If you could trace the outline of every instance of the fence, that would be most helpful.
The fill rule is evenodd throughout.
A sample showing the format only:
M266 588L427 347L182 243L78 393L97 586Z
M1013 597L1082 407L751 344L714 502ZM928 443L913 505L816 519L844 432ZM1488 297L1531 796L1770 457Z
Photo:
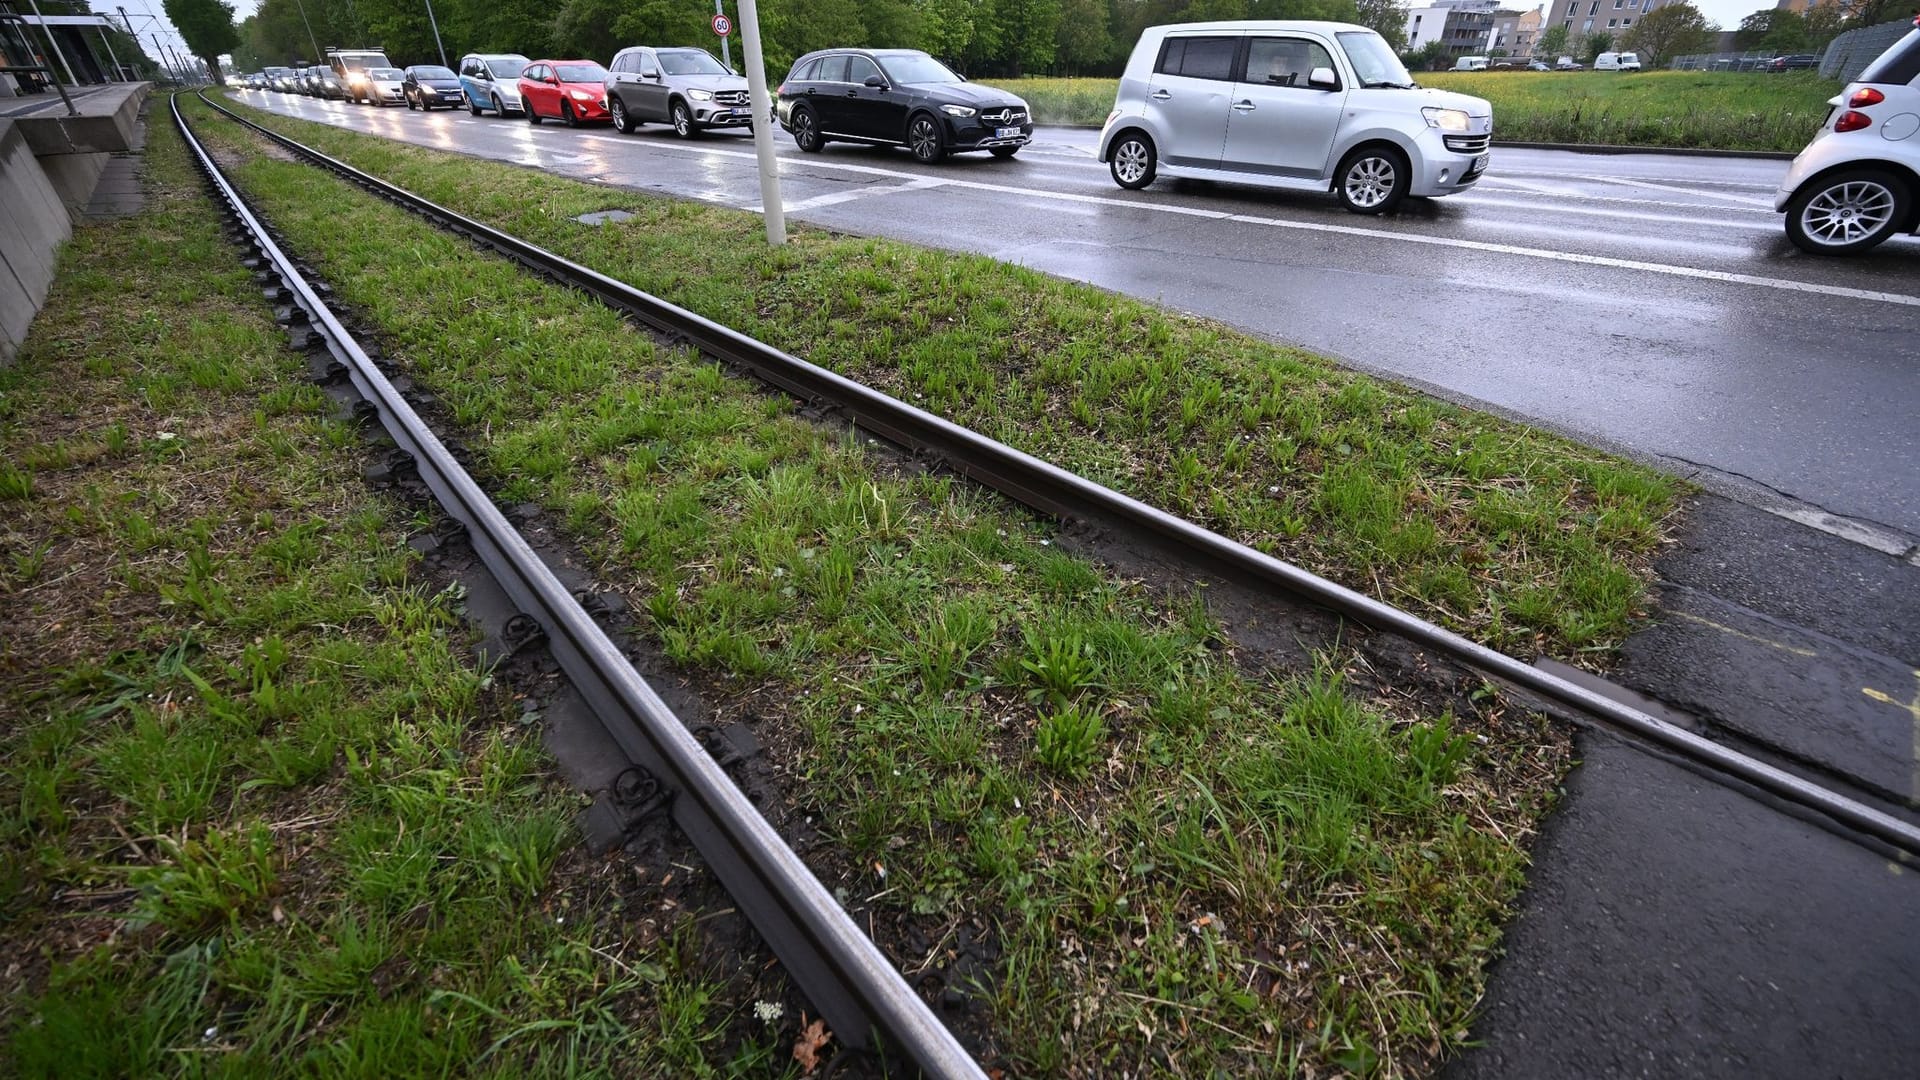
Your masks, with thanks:
M1822 76L1846 82L1852 82L1868 64L1914 27L1912 20L1900 20L1844 32L1830 43L1820 63L1819 70Z
M1721 71L1756 71L1765 70L1770 62L1779 53L1768 51L1747 51L1743 52L1723 52L1684 55L1672 58L1668 63L1668 68L1676 70Z

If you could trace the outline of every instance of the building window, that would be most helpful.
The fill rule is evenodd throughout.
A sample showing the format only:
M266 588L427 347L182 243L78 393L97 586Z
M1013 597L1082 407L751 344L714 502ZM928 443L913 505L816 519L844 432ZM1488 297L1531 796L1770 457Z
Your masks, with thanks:
M1630 18L1622 20L1622 27L1631 27L1634 21Z
M1616 28L1618 24L1618 19L1609 19L1608 24L1607 24L1609 28Z
M1614 0L1613 6L1616 11L1620 9L1625 5L1625 0Z
M1592 32L1594 20L1590 18L1584 21L1582 28L1583 32Z
M1588 11L1589 16L1596 16L1598 12L1600 4L1600 0L1593 0Z

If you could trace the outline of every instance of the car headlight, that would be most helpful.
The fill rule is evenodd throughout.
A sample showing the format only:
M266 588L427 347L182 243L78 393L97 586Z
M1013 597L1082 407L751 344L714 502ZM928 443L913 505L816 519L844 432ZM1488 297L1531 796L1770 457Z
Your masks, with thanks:
M712 92L704 89L692 88L687 91L688 96L699 101L711 101L713 96Z
M574 100L585 103L594 101L594 96L587 92L576 90L570 91Z
M1428 107L1421 110L1423 116L1430 127L1445 131L1464 132L1469 128L1469 115L1463 110Z
M970 117L976 115L976 109L966 106L954 104L946 104L941 106L942 111L953 117Z

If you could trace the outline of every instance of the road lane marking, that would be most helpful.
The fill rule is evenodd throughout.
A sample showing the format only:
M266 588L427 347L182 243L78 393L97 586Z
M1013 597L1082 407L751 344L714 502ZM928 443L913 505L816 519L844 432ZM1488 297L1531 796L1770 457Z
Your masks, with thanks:
M1920 296L1732 272L1483 241L1250 215L1172 204L1024 187L1016 185L955 178L947 179L945 187L1170 215L1259 225L1289 231L1306 232L1505 255L1822 296L1920 307ZM784 157L778 159L782 172L818 169L909 179L917 174L828 160L812 155L810 161ZM750 162L755 161L754 153L716 147L632 141L634 146ZM609 139L605 136L586 135L587 139Z
M941 178L922 177L905 184L892 186L872 185L853 190L825 194L789 203L783 203L783 211L788 212L803 211L847 202L876 195L892 194L943 186L948 182ZM756 202L740 208L756 213L763 213L763 206Z
M1793 646L1757 635L1744 632L1698 615L1682 611L1673 611L1673 615L1678 618L1714 629L1734 637L1804 658L1814 658L1819 655L1816 651Z
M1586 179L1673 194L1687 194L1702 198L1716 198L1732 200L1749 205L1762 207L1769 212L1773 212L1773 200L1730 193L1710 193L1691 191L1685 188L1633 178L1594 175ZM1675 181L1679 185L1685 181Z
M1805 506L1765 507L1777 516L1897 558L1904 556L1915 547L1906 536L1891 530Z
M1778 232L1780 227L1770 221L1740 220L1700 216L1689 216L1572 205L1558 205L1554 209L1558 213L1653 223L1729 228L1771 234ZM1454 200L1464 204L1530 210L1540 210L1540 203L1485 194L1477 192L1455 196ZM1722 212L1741 213L1758 213L1746 208L1722 207L1698 207ZM1654 205L1678 205L1653 203L1647 200L1609 200ZM1512 225L1503 223L1500 228L1513 229Z
M1694 203L1636 197L1596 195L1564 190L1502 176L1497 176L1482 180L1468 191L1452 197L1456 201L1471 202L1474 195L1492 190L1534 194L1555 200L1555 210L1575 210L1559 200L1574 200L1695 210L1706 210L1775 216L1769 205L1764 211L1756 206ZM1712 195L1702 195L1707 198L1719 197Z
M1912 719L1914 768L1911 786L1911 794L1916 801L1920 801L1920 691L1910 702L1902 703L1888 694L1873 688L1863 688L1863 693L1871 699L1906 711ZM1920 687L1920 668L1911 673Z

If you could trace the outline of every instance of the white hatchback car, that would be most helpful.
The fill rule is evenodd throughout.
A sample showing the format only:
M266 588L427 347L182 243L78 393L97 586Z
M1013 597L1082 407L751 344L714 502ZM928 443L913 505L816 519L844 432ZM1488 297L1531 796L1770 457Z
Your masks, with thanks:
M1920 76L1920 27L1891 46L1830 102L1830 115L1810 144L1795 158L1776 193L1775 210L1785 212L1787 234L1796 246L1812 254L1841 255L1866 251L1897 233L1920 233Z
M1329 22L1237 21L1159 26L1145 30L1130 57L1097 153L1121 188L1140 189L1161 175L1324 192L1331 188L1352 212L1372 215L1393 209L1405 196L1442 196L1470 188L1488 167L1493 111L1485 99L1418 87L1382 35L1363 26Z

